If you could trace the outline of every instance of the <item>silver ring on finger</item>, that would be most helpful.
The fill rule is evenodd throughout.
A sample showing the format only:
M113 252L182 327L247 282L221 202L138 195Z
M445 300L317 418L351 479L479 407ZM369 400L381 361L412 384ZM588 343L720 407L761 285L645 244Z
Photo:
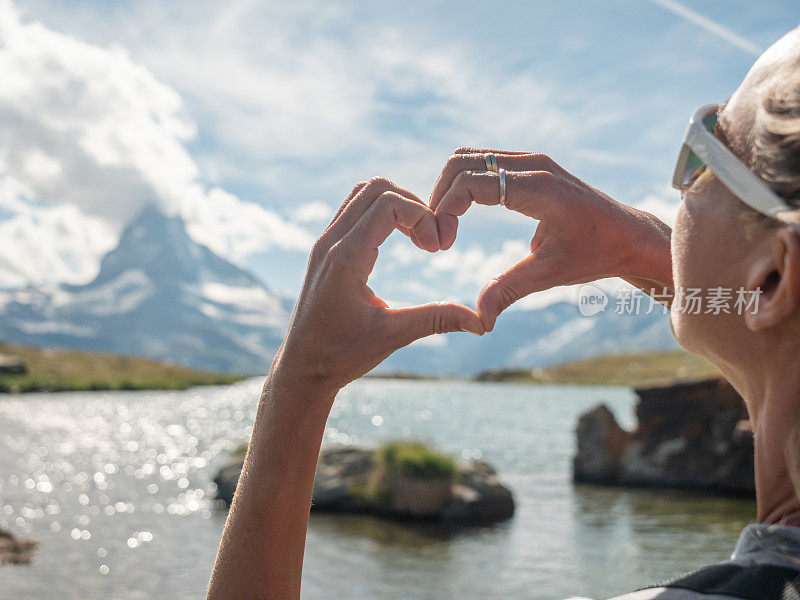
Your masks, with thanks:
M506 206L506 194L507 190L506 175L506 170L500 167L497 172L499 181L499 200L501 205Z
M486 153L484 156L487 172L498 172L498 165L496 156L492 153Z

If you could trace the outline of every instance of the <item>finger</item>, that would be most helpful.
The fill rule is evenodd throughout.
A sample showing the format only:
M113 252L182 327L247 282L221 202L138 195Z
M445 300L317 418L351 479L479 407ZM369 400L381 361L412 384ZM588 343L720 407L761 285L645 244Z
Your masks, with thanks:
M526 151L512 151L493 149L476 147L472 147L464 146L466 147L461 147L455 150L453 154L472 154L479 153L483 154L488 153L492 153L498 155L521 155L532 154Z
M407 237L418 247L424 250L426 249L410 229L398 224L397 229ZM421 205L426 206L423 200L412 193L402 188L395 186L395 191L404 195L410 199L421 204Z
M493 331L498 315L515 302L535 292L544 290L559 284L563 279L558 277L563 274L563 269L559 269L545 257L539 255L535 252L492 280L480 292L477 303L477 312L487 332Z
M328 228L334 224L349 203L355 196L359 192L368 184L363 181L356 184L349 194L342 203L333 218L332 218Z
M484 171L462 171L454 180L452 185L443 196L435 211L439 233L441 250L451 248L456 238L459 217L465 213L473 202L485 205L500 205L500 183L498 174ZM507 171L506 176L506 188L505 207L535 219L541 219L550 211L564 204L564 200L570 189L570 184L548 171L527 171L517 172Z
M433 189L429 202L431 209L435 211L444 194L448 190L458 173L465 170L486 171L485 155L490 152L496 155L498 167L511 171L547 171L556 172L562 175L566 173L562 168L546 155L540 153L506 152L487 149L459 148L447 161Z
M389 311L392 331L397 338L401 340L401 347L408 345L414 341L431 335L459 331L472 333L481 336L485 331L484 326L476 313L467 307L460 304L447 302L437 302L428 304Z
M439 248L439 239L435 216L426 205L409 199L394 191L387 191L380 195L358 222L337 244L338 248L337 253L341 254L343 260L362 281L366 282L378 257L378 248L398 226L407 228L424 249L435 253Z
M344 237L354 226L380 195L385 192L392 191L424 206L424 202L408 190L403 189L383 177L377 177L362 185L341 208L338 216L321 237L320 243L329 248Z

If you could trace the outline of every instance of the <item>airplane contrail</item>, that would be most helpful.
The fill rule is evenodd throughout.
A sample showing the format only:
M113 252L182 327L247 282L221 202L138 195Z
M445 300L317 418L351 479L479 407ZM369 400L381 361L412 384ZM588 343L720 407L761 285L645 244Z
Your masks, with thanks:
M700 27L743 50L752 54L758 56L765 50L755 43L741 36L719 23L674 0L648 0L661 6L689 22Z

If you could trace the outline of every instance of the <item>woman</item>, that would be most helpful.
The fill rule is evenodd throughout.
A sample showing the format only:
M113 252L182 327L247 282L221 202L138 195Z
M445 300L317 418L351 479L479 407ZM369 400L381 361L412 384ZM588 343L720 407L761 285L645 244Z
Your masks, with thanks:
M551 287L618 275L646 291L672 294L671 326L680 344L712 361L744 397L755 434L755 474L758 522L744 529L731 562L670 583L619 596L620 600L712 598L791 598L793 579L800 574L800 527L800 502L796 488L800 406L800 309L800 240L794 208L800 206L800 27L777 42L759 60L724 107L705 107L692 118L673 181L682 191L683 200L673 232L653 216L618 203L574 177L543 155L463 149L451 156L435 186L429 206L409 192L381 178L357 185L313 248L303 288L285 340L273 362L261 396L249 450L228 519L209 588L209 598L298 598L312 483L325 420L338 389L375 367L395 350L425 336L451 331L490 332L498 315L519 298ZM504 206L540 221L527 258L489 283L481 292L475 312L462 305L444 302L392 311L365 285L381 244L396 227L429 252L448 249L455 240L458 218L473 203ZM682 310L681 292L688 288L741 290L758 299L737 310L715 314Z

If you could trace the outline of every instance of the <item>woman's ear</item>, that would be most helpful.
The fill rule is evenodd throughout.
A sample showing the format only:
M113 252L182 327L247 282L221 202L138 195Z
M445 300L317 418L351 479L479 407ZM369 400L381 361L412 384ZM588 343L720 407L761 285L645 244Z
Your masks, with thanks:
M793 227L781 227L771 236L765 254L753 263L748 274L747 290L760 290L757 307L752 307L745 314L745 322L750 330L759 331L773 327L781 323L800 307L800 236Z

